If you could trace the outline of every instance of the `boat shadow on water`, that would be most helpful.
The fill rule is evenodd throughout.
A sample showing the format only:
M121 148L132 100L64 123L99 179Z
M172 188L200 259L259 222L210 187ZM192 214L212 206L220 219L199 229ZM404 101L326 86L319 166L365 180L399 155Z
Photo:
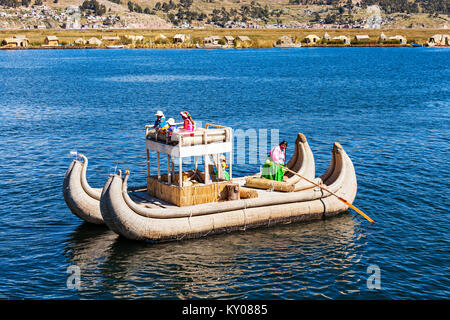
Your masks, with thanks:
M127 298L134 297L187 298L191 297L206 298L218 298L222 297L245 298L245 287L236 287L240 281L249 281L258 273L267 277L292 276L292 270L297 270L297 277L307 286L309 269L324 252L332 252L336 268L343 268L355 262L346 260L347 255L358 246L360 236L355 229L355 221L349 212L324 220L314 221L298 224L278 225L270 228L264 227L225 234L219 234L209 237L176 242L151 244L127 239L102 226L93 226L85 222L77 228L69 240L66 250L71 264L79 266L81 271L82 290L79 295L102 292L108 296Z

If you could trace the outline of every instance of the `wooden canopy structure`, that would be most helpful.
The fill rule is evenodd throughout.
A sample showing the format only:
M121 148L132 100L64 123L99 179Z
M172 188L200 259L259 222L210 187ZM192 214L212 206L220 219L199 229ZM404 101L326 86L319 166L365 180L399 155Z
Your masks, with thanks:
M220 194L228 181L224 179L224 174L220 159L220 154L228 154L229 178L232 178L233 145L232 128L213 124L206 124L205 128L198 128L194 131L180 131L170 135L156 131L152 126L146 125L147 178L147 185L149 194L180 206L193 204L192 201L199 203L215 202L221 200ZM183 171L183 158L190 158L194 156L194 170ZM156 152L157 157L156 164L156 175L151 175L150 151ZM166 154L167 160L167 174L162 174L161 155ZM198 158L203 157L204 170L200 172ZM178 159L178 172L175 172L175 159ZM193 185L187 182L192 179L197 182ZM216 174L211 172L214 166Z

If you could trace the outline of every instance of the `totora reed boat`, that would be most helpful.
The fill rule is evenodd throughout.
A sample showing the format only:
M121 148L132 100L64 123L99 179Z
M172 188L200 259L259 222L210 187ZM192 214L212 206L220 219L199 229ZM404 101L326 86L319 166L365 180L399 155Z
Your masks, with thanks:
M315 164L313 155L305 136L299 132L296 141L293 156L286 165L288 170L283 181L274 181L262 178L258 174L236 178L232 178L232 128L208 124L192 133L181 133L172 137L161 136L147 125L146 130L147 168L147 185L143 187L128 189L129 172L110 174L104 187L100 189L89 186L86 177L88 159L83 155L71 163L64 178L63 189L64 198L71 211L80 218L90 223L104 224L114 232L129 239L154 242L197 238L209 235L278 224L321 219L346 211L349 207L337 198L345 199L350 204L355 200L357 189L357 181L352 161L339 143L334 143L331 153L329 168L320 177L315 177ZM220 153L229 153L229 180L224 179L218 159ZM149 151L157 151L157 171L155 175L150 175L150 164ZM195 157L195 169L182 171L182 161L183 157ZM161 164L161 153L167 154L167 172L163 175ZM201 172L197 157L202 157L204 170ZM174 167L174 158L178 159L178 173ZM305 179L325 187L327 191L311 183Z

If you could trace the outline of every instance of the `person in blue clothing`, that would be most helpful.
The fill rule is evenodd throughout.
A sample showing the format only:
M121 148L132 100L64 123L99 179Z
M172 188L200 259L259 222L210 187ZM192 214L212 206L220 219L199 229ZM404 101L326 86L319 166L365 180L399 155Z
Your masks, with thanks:
M169 126L166 121L166 119L163 112L159 110L158 110L155 115L157 116L157 118L154 124L154 129L160 132L164 133L169 127Z

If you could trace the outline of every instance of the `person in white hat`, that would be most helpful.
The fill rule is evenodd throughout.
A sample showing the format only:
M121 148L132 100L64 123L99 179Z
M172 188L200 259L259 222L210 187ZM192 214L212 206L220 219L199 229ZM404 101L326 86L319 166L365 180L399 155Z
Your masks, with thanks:
M159 110L158 110L155 115L157 116L157 118L154 124L154 129L156 130L163 131L163 132L169 128L168 124L167 123L163 112Z
M168 126L169 124L169 129L168 127L167 131L169 134L170 136L173 132L174 133L178 132L178 129L175 124L175 120L173 118L169 118L167 122Z

